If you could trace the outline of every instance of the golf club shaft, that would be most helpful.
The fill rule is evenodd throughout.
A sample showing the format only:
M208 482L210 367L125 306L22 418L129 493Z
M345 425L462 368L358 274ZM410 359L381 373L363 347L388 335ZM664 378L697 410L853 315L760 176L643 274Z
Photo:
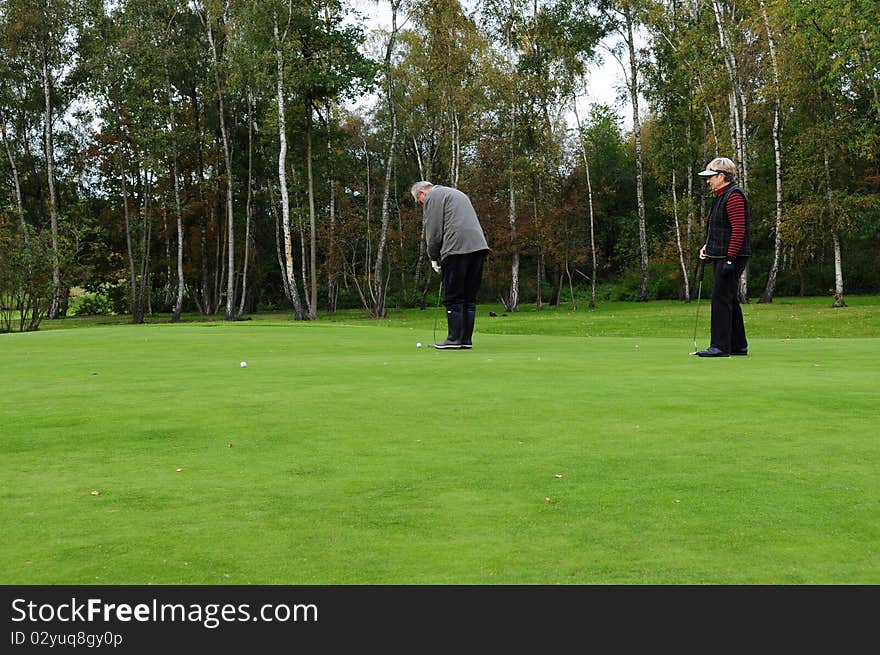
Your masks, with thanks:
M700 303L701 293L702 279L700 279L698 287L698 293L696 307L695 318L695 322L693 336L693 341L694 351L698 350L697 349L697 345L696 336L698 324L699 309Z
M695 321L693 336L693 342L694 350L696 353L697 347L696 336L698 324L699 309L701 297L701 292L704 269L704 260L700 259L695 273L697 279L698 287L697 302L696 304Z
M438 288L438 292L437 307L435 313L435 318L433 332L433 343L437 343L437 339L436 332L439 316L439 310L442 292L443 280L442 282L442 276Z

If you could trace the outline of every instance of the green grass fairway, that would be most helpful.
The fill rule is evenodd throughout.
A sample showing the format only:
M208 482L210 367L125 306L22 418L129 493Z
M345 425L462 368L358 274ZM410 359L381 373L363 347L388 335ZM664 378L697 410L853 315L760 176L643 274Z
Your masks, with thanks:
M829 298L745 306L750 357L708 360L690 356L696 306L679 303L608 303L592 311L561 308L489 318L481 305L473 351L443 352L414 346L431 342L436 309L393 312L390 320L375 322L353 312L312 323L292 323L285 315L257 316L250 322L119 325L57 321L35 333L0 335L4 391L0 396L2 461L0 584L880 584L880 298L847 298L850 308L831 310ZM700 308L699 346L707 345L709 302Z

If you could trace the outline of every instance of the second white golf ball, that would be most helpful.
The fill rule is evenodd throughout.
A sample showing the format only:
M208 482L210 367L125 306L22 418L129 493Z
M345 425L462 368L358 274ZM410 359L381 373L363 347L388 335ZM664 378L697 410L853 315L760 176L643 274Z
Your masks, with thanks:
M246 368L247 367L247 363L246 361L242 361L240 364L241 369L242 368Z
M416 346L417 348L421 348L422 346L421 342L417 342Z

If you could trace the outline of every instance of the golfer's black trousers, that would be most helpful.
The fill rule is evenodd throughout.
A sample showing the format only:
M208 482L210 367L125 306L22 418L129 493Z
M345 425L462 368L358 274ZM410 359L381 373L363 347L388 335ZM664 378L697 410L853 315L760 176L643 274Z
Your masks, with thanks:
M466 254L450 255L442 260L442 268L444 291L443 303L447 308L457 305L475 305L482 280L483 264L486 253L481 251Z
M748 257L738 257L735 261L735 269L734 274L725 276L722 272L724 259L715 259L713 264L714 276L714 283L712 295L711 340L711 345L726 353L746 351L748 346L744 327L743 316L738 298L738 286L740 278L748 262Z

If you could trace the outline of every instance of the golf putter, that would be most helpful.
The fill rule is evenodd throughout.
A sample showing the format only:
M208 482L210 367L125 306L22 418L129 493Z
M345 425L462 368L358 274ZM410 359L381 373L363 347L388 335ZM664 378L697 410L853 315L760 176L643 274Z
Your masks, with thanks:
M694 351L688 354L696 355L698 349L697 345L696 336L698 324L699 308L700 307L701 293L705 260L700 259L695 272L695 282L697 282L698 290L696 306L695 321L693 335L693 345Z

